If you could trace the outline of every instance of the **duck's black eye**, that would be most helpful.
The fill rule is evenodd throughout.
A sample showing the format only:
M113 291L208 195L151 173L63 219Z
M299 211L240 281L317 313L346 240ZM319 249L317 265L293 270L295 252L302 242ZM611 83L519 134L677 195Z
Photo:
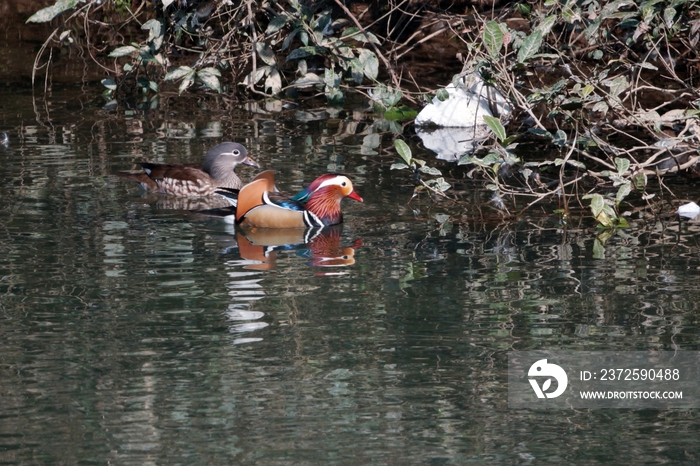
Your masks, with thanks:
M238 150L233 150L232 152L234 156L238 156L240 155L240 151Z
M345 187L347 184L344 180L341 184L342 187Z

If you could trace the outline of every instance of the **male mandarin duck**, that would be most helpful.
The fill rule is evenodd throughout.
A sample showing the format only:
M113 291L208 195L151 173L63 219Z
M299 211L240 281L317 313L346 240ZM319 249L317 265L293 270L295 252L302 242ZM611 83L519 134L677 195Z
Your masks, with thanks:
M362 198L354 191L352 182L344 175L333 173L325 174L317 178L304 190L292 197L279 192L275 185L273 171L267 171L260 174L236 193L235 190L220 190L216 192L232 200L231 204L235 206L235 223L245 226L264 228L318 228L342 223L343 217L340 205L343 198L347 197L363 203Z
M118 176L139 182L144 189L150 192L163 193L181 197L192 197L211 196L220 188L240 189L244 185L234 171L239 164L243 164L258 168L258 164L248 156L246 148L240 144L233 142L224 142L212 148L208 151L202 164L172 164L140 163L145 172L134 173L130 172L119 172Z

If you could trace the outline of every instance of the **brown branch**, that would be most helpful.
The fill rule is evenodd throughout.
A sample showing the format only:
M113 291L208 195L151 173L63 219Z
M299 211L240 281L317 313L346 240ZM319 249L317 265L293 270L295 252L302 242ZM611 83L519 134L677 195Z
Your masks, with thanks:
M350 11L340 0L335 0L335 2L355 24L360 30L374 50L376 54L383 62L390 76L394 86L396 89L400 89L400 81L393 68L389 62L379 49L375 43L371 41L365 30L354 15Z

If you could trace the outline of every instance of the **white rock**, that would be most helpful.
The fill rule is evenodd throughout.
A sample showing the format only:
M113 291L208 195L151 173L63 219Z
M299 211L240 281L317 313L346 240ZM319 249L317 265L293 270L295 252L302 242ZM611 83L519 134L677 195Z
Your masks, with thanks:
M501 93L494 88L486 85L477 74L472 74L463 82L458 85L450 84L445 88L449 95L448 100L440 101L436 96L418 115L415 120L416 126L463 127L470 127L484 125L483 116L494 116L491 107L495 108L499 117L508 117L512 111L511 106Z
M690 219L693 219L699 215L700 215L700 207L695 202L692 202L679 206L676 212L679 216Z
M465 128L436 128L416 127L416 133L421 139L425 147L437 153L437 158L443 160L450 162L458 161L461 156L465 154L474 152L478 147L478 142L482 139L488 137L490 130L484 125Z

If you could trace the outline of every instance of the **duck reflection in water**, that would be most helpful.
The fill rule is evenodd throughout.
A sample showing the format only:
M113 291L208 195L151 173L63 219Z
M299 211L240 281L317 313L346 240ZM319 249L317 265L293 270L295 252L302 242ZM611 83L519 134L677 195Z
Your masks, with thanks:
M361 240L356 240L352 246L342 246L342 224L328 227L312 229L276 229L262 228L240 229L236 231L239 252L242 258L253 263L246 265L245 268L259 270L271 270L276 268L277 256L280 251L294 251L297 256L308 259L307 265L315 267L346 267L355 264L355 250L362 246ZM317 275L330 275L334 273L326 272Z

